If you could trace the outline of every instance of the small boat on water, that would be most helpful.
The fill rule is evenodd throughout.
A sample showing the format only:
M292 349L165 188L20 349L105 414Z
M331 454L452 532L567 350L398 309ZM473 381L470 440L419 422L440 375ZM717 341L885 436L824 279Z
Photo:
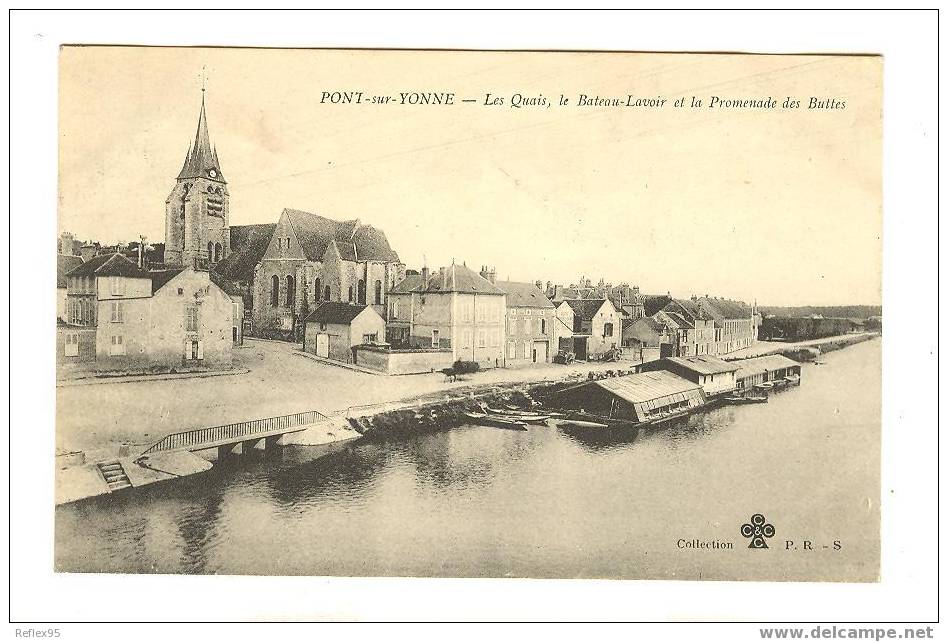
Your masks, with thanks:
M495 416L504 419L529 423L540 423L544 422L551 417L551 414L544 414L526 411L521 411L501 410L485 406L481 407L489 415Z
M767 403L769 399L765 396L729 396L724 398L724 401L729 404L739 405L744 404Z
M526 431L528 426L523 422L505 418L495 415L489 415L486 413L468 412L464 415L469 421L477 425L488 426L513 430Z
M555 420L558 427L590 429L605 429L609 428L609 425L604 423L578 419L570 417L563 417Z
M767 391L774 389L774 385L771 381L758 384L754 385L755 389Z
M786 378L787 383L791 385L799 384L801 380L800 375L794 374L788 374Z

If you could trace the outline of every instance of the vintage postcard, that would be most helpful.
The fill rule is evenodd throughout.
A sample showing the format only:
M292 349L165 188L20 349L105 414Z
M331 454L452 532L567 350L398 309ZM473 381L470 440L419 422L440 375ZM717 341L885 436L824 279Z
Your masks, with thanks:
M341 576L573 578L865 582L879 581L882 280L882 57L869 55L809 55L63 46L59 58L59 220L57 244L55 568L57 572Z

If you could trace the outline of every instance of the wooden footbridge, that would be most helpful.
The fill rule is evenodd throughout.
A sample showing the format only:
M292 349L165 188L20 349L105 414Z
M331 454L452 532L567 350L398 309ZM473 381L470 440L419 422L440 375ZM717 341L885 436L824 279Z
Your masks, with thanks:
M236 453L237 447L244 454L264 441L266 449L276 445L281 437L287 434L302 431L318 421L329 418L320 412L314 410L294 414L247 421L169 434L142 452L141 457L157 453L180 450L197 451L217 448L219 458Z

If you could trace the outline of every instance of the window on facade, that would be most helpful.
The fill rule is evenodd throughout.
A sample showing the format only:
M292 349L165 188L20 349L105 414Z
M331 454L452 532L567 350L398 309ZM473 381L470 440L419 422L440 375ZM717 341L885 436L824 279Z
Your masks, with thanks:
M464 330L462 334L462 343L461 348L467 348L471 347L471 330Z
M283 246L283 241L282 237L279 237L278 240L278 250L281 250L282 252Z
M541 319L540 322L540 334L545 335L546 335L546 319Z
M611 323L605 323L604 326L604 336L609 337L613 336L613 324Z
M318 301L322 298L321 279L317 277L315 280L315 289L314 287L315 295L315 300Z
M198 332L199 322L199 315L197 306L188 306L186 309L186 322L185 326L186 332Z
M112 301L111 304L111 323L124 323L124 302L118 301Z
M112 276L110 279L110 290L112 295L116 296L120 296L124 295L126 291L125 286L125 279L121 277L116 276Z
M78 356L78 340L79 336L78 333L67 333L65 336L64 352L65 356Z
M524 319L524 335L528 335L532 333L532 324L531 319Z
M398 309L399 307L397 298L392 301L392 317L397 319L398 315Z
M440 348L440 341L439 330L432 330L431 340L431 344L433 348Z
M109 353L111 356L120 355L125 355L126 353L123 335L111 335L110 340L110 349Z
M366 282L362 279L358 279L358 304L365 304L366 300Z
M325 301L329 301L331 296L331 290L329 285L326 285L324 289L324 297L323 297Z
M376 305L382 305L382 284L381 280L376 280L374 288L374 301Z
M477 333L477 337L478 347L482 348L486 347L486 334L485 330L481 329Z
M490 342L491 347L500 347L500 333L498 329L492 329L491 332L491 344Z
M348 292L348 300L351 304L353 301L353 288L349 285Z
M213 242L208 242L207 247L207 256L208 260L213 262L214 260L214 249Z
M187 340L185 343L185 351L184 358L187 360L199 360L203 359L203 342L196 340Z
M270 302L272 307L275 307L279 305L279 278L277 275L273 275L271 279L271 291Z
M377 342L378 337L377 333L373 333L369 334L363 334L363 343L373 343Z
M295 281L293 276L287 275L286 278L286 300L285 304L289 307L293 308L295 297Z
M514 359L516 354L516 346L515 342L509 342L508 345L508 351L507 351L509 360L510 359Z
M223 255L223 249L221 243L216 243L214 247L214 262L219 262L223 258L222 253Z

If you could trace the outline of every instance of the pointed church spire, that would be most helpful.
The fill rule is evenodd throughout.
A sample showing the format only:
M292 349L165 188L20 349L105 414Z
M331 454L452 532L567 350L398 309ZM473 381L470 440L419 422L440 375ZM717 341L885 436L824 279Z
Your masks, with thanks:
M194 142L190 149L186 163L178 177L179 179L203 177L218 181L225 182L221 172L215 148L211 146L207 122L204 96L206 92L202 86L202 103Z

